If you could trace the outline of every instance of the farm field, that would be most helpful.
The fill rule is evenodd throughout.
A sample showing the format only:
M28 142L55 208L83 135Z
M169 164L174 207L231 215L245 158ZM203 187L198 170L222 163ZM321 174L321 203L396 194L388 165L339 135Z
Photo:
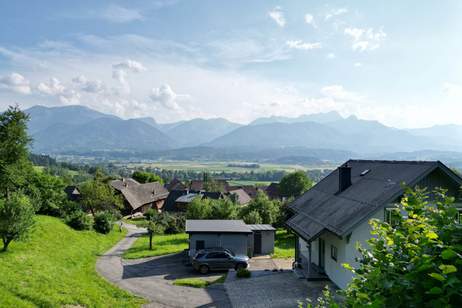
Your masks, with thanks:
M258 164L260 168L254 168L235 166L229 166L234 164L234 162L212 162L190 161L161 161L163 162L129 163L122 165L128 168L155 168L167 170L196 171L206 171L210 173L229 172L238 172L243 173L252 171L256 173L260 172L275 171L284 171L291 172L299 170L329 169L333 167L329 165L318 165L308 166L296 165L274 164L264 164L266 163ZM242 161L236 164L243 164Z

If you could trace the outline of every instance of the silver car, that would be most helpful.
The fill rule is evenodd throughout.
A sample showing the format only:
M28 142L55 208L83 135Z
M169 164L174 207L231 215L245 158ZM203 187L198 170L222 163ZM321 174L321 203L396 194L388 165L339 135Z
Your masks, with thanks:
M212 270L225 270L233 268L237 270L247 268L249 258L246 256L237 256L232 252L227 249L219 248L217 249L207 249L198 251L192 260L192 264L195 270L199 271L200 273L205 274Z

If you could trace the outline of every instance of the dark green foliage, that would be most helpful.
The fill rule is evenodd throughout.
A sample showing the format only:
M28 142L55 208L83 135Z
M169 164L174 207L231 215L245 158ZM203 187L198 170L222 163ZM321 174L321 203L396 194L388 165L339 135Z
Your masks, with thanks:
M237 277L240 278L250 278L251 276L251 272L247 269L239 269L236 274Z
M27 183L27 176L31 169L31 165L28 159L28 147L31 140L27 133L27 122L30 118L17 107L10 107L6 111L0 114L0 196L8 198L9 194L23 188Z
M21 240L27 237L30 230L34 223L34 219L35 211L28 197L18 192L10 193L8 199L0 199L0 237L3 243L3 251L7 250L9 244L14 240Z
M104 177L97 172L93 180L83 183L79 188L81 195L81 204L84 206L85 210L89 210L93 215L99 211L110 211L114 213L123 207L122 199L121 199L120 195L116 195L114 189L107 184Z
M182 233L185 231L185 215L181 213L173 213L165 212L159 213L155 212L155 214L151 216L152 217L148 220L153 222L157 225L162 226L163 230L163 233L169 234L173 234Z
M191 219L236 219L238 215L238 206L229 199L208 199L206 198L202 199L199 197L195 199L188 205L186 213L186 218Z
M30 175L28 181L28 187L29 195L31 195L33 203L36 208L38 213L53 216L60 216L62 213L62 208L66 199L66 194L64 191L65 185L62 179L59 177L51 175L44 171L33 171Z
M136 171L132 174L132 178L139 182L140 183L145 183L158 182L162 184L163 184L163 181L161 177L156 174L148 172L142 171Z
M112 229L114 221L114 218L111 212L99 212L95 214L94 218L94 222L93 226L94 230L100 233L105 234L109 233Z
M147 210L144 214L144 215L147 221L148 220L152 220L153 217L157 215L158 215L158 214L157 210L155 210L151 208Z
M256 198L251 201L247 206L241 208L239 215L239 217L243 218L245 217L249 218L249 214L252 212L257 212L259 215L263 224L272 224L277 221L280 214L279 201L274 200L270 200L266 194L262 192L258 192Z
M92 226L93 222L91 218L91 217L81 210L74 210L70 212L70 213L66 215L65 220L66 224L76 230L90 230Z
M201 199L200 197L196 197L187 207L186 214L186 218L189 219L208 219L211 217L212 209L210 202L210 199Z
M378 220L371 220L372 232L374 236L368 242L370 248L366 249L359 246L361 256L359 268L353 269L348 264L343 266L353 271L356 275L344 293L347 306L356 307L462 307L462 226L458 220L458 212L453 203L455 199L447 197L443 191L439 190L432 193L435 199L429 203L429 195L423 190L412 191L408 189L398 208L409 216L404 218L399 211L393 226Z
M301 171L297 171L284 176L281 180L279 184L279 191L282 196L287 198L294 197L298 197L306 191L311 187L312 187L313 183L307 176L305 172Z
M251 210L251 211L244 215L242 218L246 224L262 224L263 221L258 211L254 210Z
M237 218L237 207L235 203L228 199L222 199L214 200L212 199L210 203L211 205L211 219L233 219Z

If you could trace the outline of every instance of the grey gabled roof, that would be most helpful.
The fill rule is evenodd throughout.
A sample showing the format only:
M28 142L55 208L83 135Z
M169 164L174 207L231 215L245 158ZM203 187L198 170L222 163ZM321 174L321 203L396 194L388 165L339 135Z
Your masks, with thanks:
M253 231L274 231L276 230L272 225L268 224L248 224L249 228Z
M249 226L245 224L242 220L186 220L186 233L253 233Z
M168 194L168 190L164 186L157 182L154 182L141 184L134 179L128 178L129 179L117 180L111 181L111 186L122 193L122 194L126 200L134 210L146 204L154 202L163 199L167 198Z
M328 231L342 237L349 233L355 226L371 216L375 212L387 204L394 201L403 194L402 182L412 187L426 176L439 167L446 175L459 185L462 183L462 179L439 161L389 161L367 160L350 160L344 164L351 166L351 173L352 185L342 192L338 193L339 183L338 168L304 194L292 202L290 209L296 214L285 223L292 229L306 240L313 240L323 232ZM361 173L366 170L371 170L362 177Z

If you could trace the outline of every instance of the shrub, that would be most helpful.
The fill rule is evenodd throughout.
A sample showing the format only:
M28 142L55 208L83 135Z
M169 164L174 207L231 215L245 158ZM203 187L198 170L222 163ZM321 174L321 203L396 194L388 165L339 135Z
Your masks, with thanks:
M146 220L151 220L160 213L157 212L157 211L151 208L149 209L144 213L144 218L145 216Z
M105 234L109 233L112 229L113 223L113 216L111 213L105 212L98 212L94 217L94 228L97 232Z
M75 210L66 216L65 220L66 224L76 230L87 230L91 229L92 222L91 217L81 210Z
M250 278L251 276L251 272L247 269L239 269L237 272L236 276L239 278Z
M252 210L243 216L242 218L246 224L260 224L262 223L262 219L258 211L254 210Z

